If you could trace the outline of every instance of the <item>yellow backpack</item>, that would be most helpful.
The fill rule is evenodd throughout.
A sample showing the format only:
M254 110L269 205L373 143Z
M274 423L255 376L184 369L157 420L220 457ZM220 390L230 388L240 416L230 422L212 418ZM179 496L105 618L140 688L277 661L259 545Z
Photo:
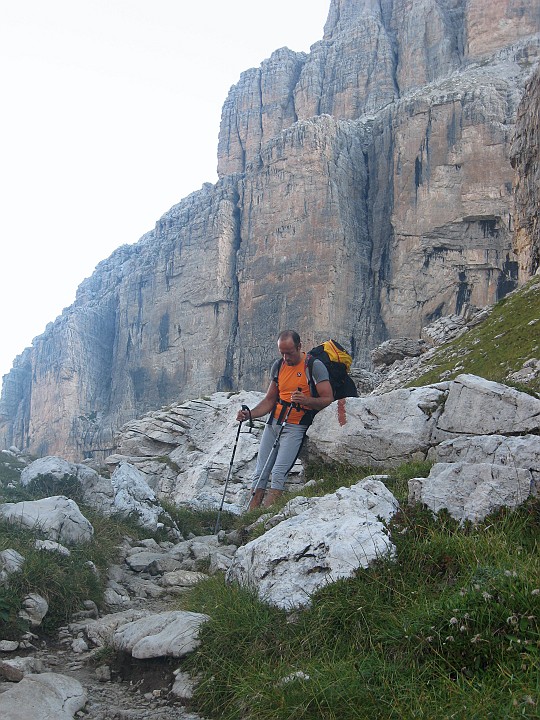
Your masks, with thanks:
M339 342L331 339L313 348L307 353L306 360L307 375L311 393L315 397L317 397L317 392L312 376L312 368L314 360L318 359L328 368L329 378L334 394L334 399L339 399L347 397L358 397L358 392L356 386L348 373L352 363L352 357Z

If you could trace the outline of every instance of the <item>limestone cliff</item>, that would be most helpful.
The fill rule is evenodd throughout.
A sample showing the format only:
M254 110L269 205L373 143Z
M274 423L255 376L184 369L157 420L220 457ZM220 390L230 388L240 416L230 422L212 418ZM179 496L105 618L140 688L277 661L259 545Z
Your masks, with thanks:
M520 278L525 279L540 270L540 231L539 214L540 192L540 72L537 71L528 83L522 103L519 109L512 149L512 165L516 169L515 192L515 251L518 257Z
M219 390L261 388L267 382L277 331L287 325L299 329L307 346L333 335L352 349L356 365L369 365L371 348L394 335L418 336L422 326L441 315L458 313L468 304L482 306L496 300L517 285L517 258L513 252L513 177L509 153L518 106L539 54L540 0L332 0L323 38L306 54L280 48L258 68L244 72L224 103L218 146L218 182L193 193L167 212L137 244L117 249L80 287L75 302L20 356L4 383L0 440L40 454L53 453L69 458L110 453L114 431L127 420L168 403Z

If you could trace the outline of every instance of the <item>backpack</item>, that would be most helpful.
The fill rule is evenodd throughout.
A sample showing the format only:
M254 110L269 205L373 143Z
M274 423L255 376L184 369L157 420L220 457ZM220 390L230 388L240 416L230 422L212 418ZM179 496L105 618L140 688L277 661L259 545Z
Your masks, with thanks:
M337 341L330 339L313 348L307 353L306 360L307 375L311 393L314 398L318 396L312 374L313 360L318 359L325 365L328 371L330 383L332 387L335 400L347 397L358 397L358 391L354 382L348 373L350 367L352 363L352 357Z

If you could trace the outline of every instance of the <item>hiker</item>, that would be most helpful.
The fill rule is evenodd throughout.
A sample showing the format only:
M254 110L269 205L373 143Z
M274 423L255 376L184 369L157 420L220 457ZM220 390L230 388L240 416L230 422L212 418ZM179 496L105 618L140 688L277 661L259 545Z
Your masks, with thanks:
M274 362L271 371L271 381L265 396L251 411L251 417L255 418L270 414L261 439L256 468L253 477L252 494L248 508L250 510L260 506L267 507L273 504L282 494L287 476L298 456L307 430L316 412L327 406L334 400L334 396L327 369L319 359L314 361L311 373L318 397L311 396L305 362L307 354L302 351L300 338L297 332L290 330L284 330L278 336L278 350L282 359ZM250 414L246 408L238 412L237 421L246 421ZM264 494L271 470L271 483L269 493ZM277 437L280 443L275 446Z

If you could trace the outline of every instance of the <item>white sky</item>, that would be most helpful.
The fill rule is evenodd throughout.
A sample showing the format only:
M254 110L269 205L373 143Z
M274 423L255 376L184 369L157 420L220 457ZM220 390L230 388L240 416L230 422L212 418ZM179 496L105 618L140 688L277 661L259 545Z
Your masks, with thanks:
M0 377L9 371L14 358L74 300L77 285L92 273L97 263L122 244L136 242L171 207L206 182L216 182L217 146L221 109L229 90L244 70L257 66L281 46L308 53L310 45L321 39L331 0L210 0L195 2L188 0L0 0Z

